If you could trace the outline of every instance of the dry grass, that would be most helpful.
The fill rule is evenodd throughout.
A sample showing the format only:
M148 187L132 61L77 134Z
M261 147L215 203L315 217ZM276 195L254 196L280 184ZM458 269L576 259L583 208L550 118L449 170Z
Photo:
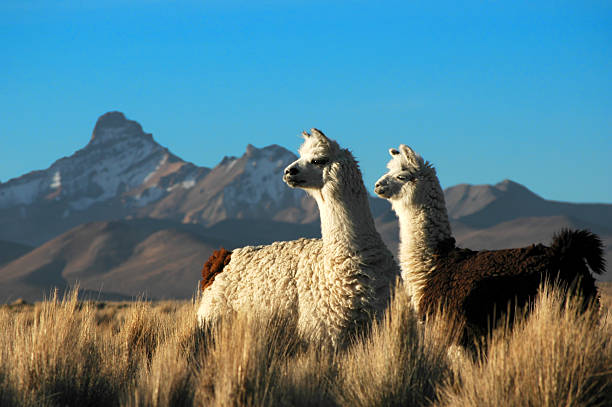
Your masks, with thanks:
M577 301L565 301L560 292L546 288L538 299L532 314L518 323L512 331L501 329L493 333L488 340L487 353L473 362L463 361L456 366L454 380L448 383L441 391L443 401L441 405L454 406L612 406L612 345L608 319L600 320L598 313L590 308L584 315L579 312L580 307Z
M409 306L410 300L405 290L401 290L397 294L383 320L373 325L370 333L356 342L353 347L338 358L338 377L333 388L340 405L355 406L405 405L413 406L426 405L436 398L436 388L451 373L447 355L448 350L460 329L442 317L426 324L420 323L413 309Z
M79 302L76 295L63 299L54 297L43 303L0 307L0 404L4 406L209 406L317 405L364 406L410 405L510 406L612 405L612 328L607 309L598 316L591 311L581 315L573 301L563 301L558 291L548 289L539 299L532 315L517 322L511 332L501 329L487 338L487 355L476 358L450 345L458 329L444 318L423 325L417 320L405 295L397 295L384 319L342 352L332 353L321 347L301 343L294 330L295 322L270 315L236 315L208 332L197 328L194 305L190 302L165 302L107 303ZM601 303L608 307L609 299L605 295Z

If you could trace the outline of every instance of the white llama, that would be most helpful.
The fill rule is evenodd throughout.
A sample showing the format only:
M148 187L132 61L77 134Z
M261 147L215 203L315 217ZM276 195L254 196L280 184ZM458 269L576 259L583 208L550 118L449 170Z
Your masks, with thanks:
M399 150L390 149L391 159L388 165L389 172L377 181L374 192L390 201L400 221L400 263L405 284L411 292L413 305L422 316L433 312L441 302L466 324L466 332L484 333L495 315L507 311L509 303L521 306L527 303L536 293L541 282L546 278L570 285L577 285L578 291L586 300L596 299L597 293L594 280L585 262L594 273L602 273L604 269L601 240L595 235L585 230L576 231L564 230L555 236L550 248L539 244L523 248L476 252L468 249L457 249L452 235L443 193L435 169L419 155L405 145L400 145Z
M336 347L346 344L352 333L366 326L375 318L381 316L389 301L392 287L399 276L399 268L375 228L369 206L368 197L357 162L349 151L340 147L318 130L312 129L310 134L303 132L305 140L299 150L300 158L285 169L284 181L291 187L301 188L314 197L319 207L322 239L301 239L289 242L276 242L268 246L246 247L213 255L205 267L202 298L198 313L201 323L211 322L228 312L240 310L280 310L296 318L299 332L305 339L327 342Z

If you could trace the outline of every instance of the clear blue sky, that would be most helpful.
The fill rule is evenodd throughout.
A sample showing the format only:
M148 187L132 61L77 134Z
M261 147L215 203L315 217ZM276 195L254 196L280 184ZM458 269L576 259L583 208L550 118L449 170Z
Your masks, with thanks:
M54 161L86 145L97 117L109 110L121 110L175 154L195 164L212 167L225 155L242 155L248 142L260 147L275 143L296 152L301 130L316 126L356 153L369 188L385 170L389 148L405 142L435 164L444 187L462 183L496 183L508 177L546 198L563 201L612 203L612 2L583 0L571 2L473 1L458 6L451 2L373 1L246 1L230 0L202 1L107 0L101 1L1 0L0 5L0 178L1 182L33 170L46 168Z

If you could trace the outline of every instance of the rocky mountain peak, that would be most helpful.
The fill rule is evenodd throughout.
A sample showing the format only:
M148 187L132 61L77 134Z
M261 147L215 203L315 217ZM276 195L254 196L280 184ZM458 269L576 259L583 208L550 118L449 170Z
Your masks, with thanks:
M106 113L99 117L95 125L89 145L105 144L111 142L116 142L117 140L135 137L140 138L146 138L152 141L152 135L144 132L141 125L135 121L127 119L123 113L118 111L112 111Z
M293 153L281 146L274 144L262 148L258 148L248 143L244 157L250 160L260 160L262 159L270 161L275 161L282 160L284 161L289 160L294 161L297 157Z
M220 163L219 162L218 166L223 166L236 160L237 160L237 157L235 156L224 156Z
M260 150L255 147L255 146L249 143L246 148L246 156L249 157L253 156L255 154Z
M543 199L523 185L508 179L504 179L504 180L498 183L494 186L497 190L501 191L507 194L513 194L519 197L525 198L526 197L541 199Z

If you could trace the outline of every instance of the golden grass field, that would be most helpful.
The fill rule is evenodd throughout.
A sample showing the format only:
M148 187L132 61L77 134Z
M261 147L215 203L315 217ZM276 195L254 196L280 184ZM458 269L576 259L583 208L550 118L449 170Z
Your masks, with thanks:
M0 307L0 406L7 406L306 406L400 406L612 406L612 283L602 287L602 312L578 313L575 301L564 301L559 291L547 289L540 295L530 316L519 320L512 331L499 329L486 338L482 352L468 353L452 345L453 328L450 322L420 323L411 310L406 295L397 295L384 319L346 350L333 354L319 347L300 343L291 321L271 316L236 315L212 331L199 330L195 318L195 307L192 302L156 302L114 303L80 302L75 295L62 299L55 298L32 305L8 305Z

